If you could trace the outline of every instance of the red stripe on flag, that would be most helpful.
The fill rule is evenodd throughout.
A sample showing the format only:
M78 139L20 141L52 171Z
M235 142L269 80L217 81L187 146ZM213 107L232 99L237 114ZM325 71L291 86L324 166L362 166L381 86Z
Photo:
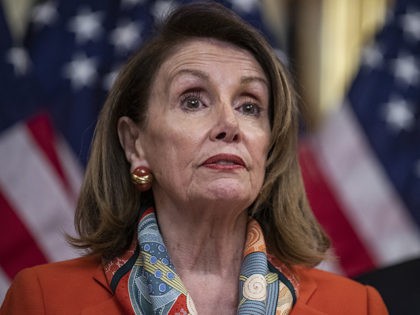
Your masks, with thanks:
M55 145L56 141L54 129L48 115L43 113L29 119L26 123L27 128L28 128L33 139L45 155L61 180L65 188L69 192L71 192L70 184L67 178L64 173L60 160L57 153Z
M333 191L319 166L317 161L309 145L302 140L299 151L301 168L306 190L313 212L330 237L334 250L345 273L349 276L357 275L375 268L375 264L373 259L342 211L340 204L335 196Z
M0 207L1 211L0 230L2 233L2 237L0 237L0 266L12 280L15 274L23 268L29 267L34 265L46 263L47 259L29 231L27 229L3 194L0 191Z

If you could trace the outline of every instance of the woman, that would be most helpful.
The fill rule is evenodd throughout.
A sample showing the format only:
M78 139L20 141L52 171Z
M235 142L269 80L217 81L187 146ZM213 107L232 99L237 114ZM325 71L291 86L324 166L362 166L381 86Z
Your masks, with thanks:
M296 155L297 129L297 111L293 91L285 70L261 35L227 9L215 4L195 4L179 8L171 14L157 36L141 49L128 63L118 78L99 117L90 159L76 214L76 224L80 237L71 239L74 245L90 250L84 258L32 268L19 273L11 287L0 312L6 314L338 314L388 314L379 294L372 288L311 268L325 258L329 242L311 213L305 196Z

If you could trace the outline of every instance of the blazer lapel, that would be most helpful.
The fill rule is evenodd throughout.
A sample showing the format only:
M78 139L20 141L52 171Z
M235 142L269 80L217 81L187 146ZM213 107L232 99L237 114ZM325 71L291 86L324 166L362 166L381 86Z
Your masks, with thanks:
M308 303L310 299L317 289L317 283L311 277L307 277L305 272L298 272L300 284L299 293L297 301L290 314L291 315L327 315L326 313L318 310ZM298 271L301 268L297 268Z
M96 305L87 307L80 313L83 315L94 315L98 314L105 315L109 315L124 314L119 302L117 300L110 289L106 278L103 269L102 265L99 265L93 274L93 280L97 282L101 286L102 286L104 290L108 291L110 298L107 300L105 300Z
M110 295L110 298L96 305L88 307L82 311L81 315L97 315L95 314L108 315L122 314L124 313L117 299L113 296L108 284L107 280L103 271L102 265L100 264L93 274L93 278L103 289L108 291ZM317 283L311 278L306 276L304 272L299 273L300 285L299 295L297 301L290 314L291 315L328 315L325 313L320 311L308 304L311 297L317 289Z
M106 277L104 271L102 264L99 264L96 268L93 274L93 279L106 290L112 295L114 295L113 294L110 288Z

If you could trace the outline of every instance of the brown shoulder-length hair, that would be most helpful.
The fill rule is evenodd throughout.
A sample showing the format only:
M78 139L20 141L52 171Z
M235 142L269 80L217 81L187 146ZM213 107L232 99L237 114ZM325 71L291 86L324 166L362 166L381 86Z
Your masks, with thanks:
M136 190L130 180L130 166L127 162L117 134L117 122L120 117L127 116L141 126L145 125L149 95L156 74L162 63L173 54L174 50L187 41L197 38L212 38L230 43L250 52L262 67L269 80L270 86L270 106L271 140L264 183L259 195L249 210L250 214L259 221L263 228L270 252L289 265L300 264L311 266L321 262L330 243L310 210L303 185L297 156L298 112L294 90L285 68L278 59L274 51L259 32L249 25L228 9L216 3L196 3L177 8L167 18L154 37L139 50L128 62L122 70L113 87L99 116L84 181L76 210L75 223L79 237L70 239L72 244L109 259L121 254L128 248L133 239L138 221L140 204L147 197Z

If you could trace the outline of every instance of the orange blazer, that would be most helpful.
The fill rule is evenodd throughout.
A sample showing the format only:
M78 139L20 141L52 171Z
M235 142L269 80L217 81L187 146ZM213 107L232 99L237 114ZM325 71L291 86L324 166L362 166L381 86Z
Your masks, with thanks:
M19 315L26 314L30 315L47 314L53 315L76 314L92 315L96 314L107 315L124 314L118 302L114 297L108 286L102 267L100 258L96 256L90 256L67 261L39 266L23 270L15 278L0 309L0 315ZM362 285L346 278L315 269L298 268L297 272L300 282L297 302L290 315L348 315L384 315L388 313L380 296L374 288Z

